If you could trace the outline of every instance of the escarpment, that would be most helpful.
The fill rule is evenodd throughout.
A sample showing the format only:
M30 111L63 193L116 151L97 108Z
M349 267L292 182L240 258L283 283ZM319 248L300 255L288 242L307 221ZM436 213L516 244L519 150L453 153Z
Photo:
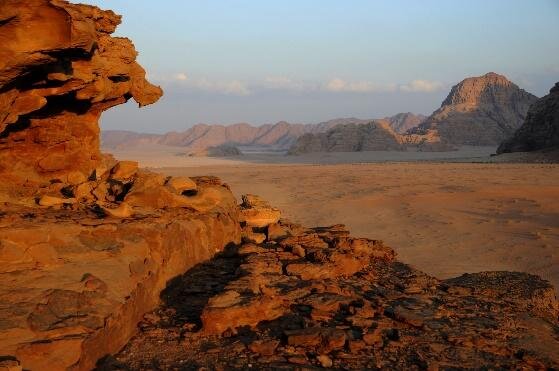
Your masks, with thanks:
M133 334L142 315L158 305L160 293L170 280L196 264L209 259L228 245L239 243L241 235L236 201L228 187L215 178L168 177L138 169L137 162L118 161L100 153L98 119L104 110L133 98L142 106L157 101L163 92L145 80L145 72L135 60L137 54L130 39L111 37L121 17L92 6L71 4L61 0L7 0L0 3L0 179L0 369L59 370L91 370L100 357L119 350Z

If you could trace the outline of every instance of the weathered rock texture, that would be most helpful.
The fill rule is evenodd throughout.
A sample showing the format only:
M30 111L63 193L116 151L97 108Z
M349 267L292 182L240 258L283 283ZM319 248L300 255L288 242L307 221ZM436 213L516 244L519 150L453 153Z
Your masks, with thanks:
M528 112L526 119L520 128L515 132L513 136L502 143L498 148L497 153L521 152L526 152L540 150L559 149L559 82L550 90L549 94L540 99L533 104Z
M289 150L289 154L297 154L313 152L345 152L368 151L401 151L406 149L402 144L401 136L394 132L386 120L376 120L365 124L356 124L338 125L324 133L314 134L306 134L300 137L294 145Z
M164 292L164 305L143 318L139 333L120 353L103 361L98 369L238 369L293 370L332 367L336 369L426 369L554 369L559 367L559 305L553 287L547 282L530 274L509 272L483 272L440 281L394 259L395 253L380 241L351 237L343 225L308 229L281 219L263 229L267 241L260 243L248 242L194 268L172 283Z
M39 191L35 199L40 206L21 206L27 202L1 204L0 222L0 355L15 356L25 369L38 370L90 370L98 359L121 348L132 335L143 314L159 304L159 294L169 280L198 263L207 260L226 246L240 242L240 229L236 202L230 190L215 178L170 178L137 170L135 163L121 162L96 179L78 184L56 183Z
M102 111L133 98L141 105L155 102L163 93L144 79L144 71L135 61L136 53L129 39L110 37L121 19L112 12L85 5L75 5L59 0L5 0L0 3L0 357L0 369L59 370L90 370L99 358L120 349L133 334L142 315L159 304L159 294L169 280L201 261L206 261L227 245L239 243L241 235L236 200L226 185L214 178L173 178L139 170L136 162L118 162L100 153L98 120Z
M413 128L414 128L421 124L427 117L423 115L419 114L414 114L410 112L405 113L400 113L390 117L385 118L390 124L391 128L397 133L402 134Z
M434 131L443 143L458 145L497 145L510 136L521 126L531 105L537 100L535 96L523 90L503 76L495 73L489 73L482 76L468 78L453 87L450 93L439 108L420 125L408 133L428 136Z
M110 37L120 22L120 16L91 6L71 4L62 0L3 0L0 4L0 176L4 180L11 178L20 181L30 180L37 181L59 178L65 181L70 174L87 178L100 163L98 118L103 111L111 107L125 102L132 97L142 106L155 102L162 94L161 89L150 84L144 78L145 72L135 60L137 54L130 39Z

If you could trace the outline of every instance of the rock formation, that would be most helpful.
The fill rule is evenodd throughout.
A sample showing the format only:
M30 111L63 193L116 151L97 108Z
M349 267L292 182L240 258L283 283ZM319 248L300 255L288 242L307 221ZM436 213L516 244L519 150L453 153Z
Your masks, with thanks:
M498 148L497 153L521 152L526 152L540 150L559 149L559 82L550 90L549 94L535 102L530 108L524 122L520 128L515 132L513 136L502 143Z
M0 110L2 122L0 154L0 370L89 370L93 368L130 369L255 368L337 367L342 368L439 368L464 367L553 369L559 367L558 305L552 286L537 277L522 273L487 272L440 281L395 260L394 251L379 241L351 237L343 225L308 229L281 219L280 211L255 195L246 195L239 206L228 186L215 177L169 177L143 170L133 161L116 161L99 153L97 120L102 111L133 96L141 105L156 101L162 91L146 82L129 40L111 37L120 17L89 5L73 5L61 0L6 0L0 4ZM400 144L386 122L351 127L395 146ZM117 357L106 356L117 353L139 329L139 333ZM358 139L360 149L377 145Z
M244 154L235 146L228 144L223 144L221 145L208 147L205 149L189 152L185 155L192 157L225 157L240 156Z
M537 100L535 96L523 90L503 76L495 73L488 73L482 76L468 78L453 87L441 106L418 127L409 131L410 134L429 136L432 131L436 132L440 141L454 145L497 145L510 136L520 127L526 116L529 107Z
M271 208L254 195L244 200L245 214L259 217L245 219L250 223L254 220L263 235L262 241L249 240L184 274L165 290L162 305L155 311L145 316L139 327L139 334L119 353L102 361L99 369L143 369L155 367L163 369L316 369L320 367L340 369L494 369L556 369L559 365L559 303L553 288L548 282L530 274L509 272L481 272L441 281L396 260L394 251L379 241L351 237L343 225L320 228L305 228L262 212Z
M293 155L312 152L347 152L370 151L402 151L406 149L402 144L400 136L393 131L388 122L381 120L377 120L366 124L357 124L339 125L329 130L325 133L313 134L306 134L300 137L294 145L289 150L289 154Z
M294 145L289 149L289 154L297 154L313 152L345 152L368 151L400 151L405 150L400 136L393 131L387 121L383 120L377 120L366 124L355 124L339 125L330 130L325 133L313 134L306 134L300 137Z
M194 153L199 152L201 153L210 147L218 147L223 145L264 147L273 150L288 150L296 141L300 137L305 134L315 134L324 133L339 125L356 124L366 124L372 121L353 118L339 118L315 124L294 124L283 121L272 125L252 126L245 123L234 124L226 126L222 125L215 125L199 124L183 132L172 132L160 135L154 134L146 134L127 131L112 130L102 131L102 144L104 148L113 149L137 148L145 145L154 144L184 147ZM401 133L420 124L424 120L425 116L408 113L401 113L384 119L394 131Z
M125 102L132 97L142 106L156 102L163 92L145 80L145 72L135 61L137 54L130 39L110 37L120 22L120 17L112 12L73 4L60 0L4 0L0 5L0 177L17 176L18 180L46 180L56 178L86 179L101 162L98 120L101 113L111 107Z
M396 133L403 134L409 130L416 127L426 120L427 117L423 115L419 114L417 115L410 112L405 113L400 113L393 116L383 118L389 122L391 127Z
M155 102L163 93L144 79L144 71L135 61L136 53L129 39L110 37L121 19L112 12L58 0L5 0L0 5L0 194L0 370L90 370L99 358L120 349L133 334L142 315L159 304L159 294L169 280L231 244L240 243L241 232L236 201L226 185L211 177L194 178L168 177L138 169L137 163L128 161L116 162L109 156L100 154L98 119L103 110L133 98L141 105Z

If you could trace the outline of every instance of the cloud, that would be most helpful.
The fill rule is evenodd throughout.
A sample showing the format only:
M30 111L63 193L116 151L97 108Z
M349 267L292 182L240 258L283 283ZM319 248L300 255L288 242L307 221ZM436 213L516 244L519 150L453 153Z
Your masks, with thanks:
M442 89L445 86L441 83L436 81L422 80L414 80L409 83L404 85L399 85L399 89L404 92L434 92Z
M329 81L323 85L323 90L330 92L341 93L339 92L362 93L391 92L395 91L397 88L397 84L379 84L367 81L363 81L349 82L339 78L334 78Z
M247 82L235 79L231 80L214 80L202 77L194 78L183 71L172 75L162 76L151 76L156 80L166 83L172 83L185 88L226 95L248 96L258 92L270 90L289 92L318 92L368 94L394 92L419 92L428 93L438 91L444 88L444 84L434 81L417 79L405 84L389 83L377 83L365 80L350 81L339 78L335 78L325 81L312 81L297 80L283 76L270 76L259 81Z
M174 76L176 80L182 81L186 81L188 79L188 75L187 77L186 73L182 72L180 73L179 73Z
M310 91L316 88L311 84L300 81L295 81L290 78L281 76L273 76L271 77L266 77L263 82L261 87L265 89L275 90L298 91Z
M222 94L233 95L246 96L251 94L251 91L246 84L242 82L237 80L227 81L212 81L204 78L193 81L191 85L192 87L209 92L222 93Z

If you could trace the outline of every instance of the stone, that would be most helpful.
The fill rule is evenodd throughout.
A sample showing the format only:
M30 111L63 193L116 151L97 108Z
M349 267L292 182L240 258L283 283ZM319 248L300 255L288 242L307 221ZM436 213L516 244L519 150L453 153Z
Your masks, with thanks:
M92 6L71 4L65 1L53 0L15 0L1 3L0 18L2 22L2 41L0 47L0 162L0 177L4 179L13 178L20 182L28 181L29 185L55 178L65 180L69 174L79 173L89 176L102 162L102 156L99 150L99 132L98 119L104 110L133 98L142 106L153 103L162 95L161 89L148 83L145 79L145 71L135 61L137 54L131 41L125 38L110 36L120 22L120 17L111 11L104 11ZM80 181L73 174L68 181L75 184ZM32 70L37 73L26 73Z
M0 360L0 371L21 371L23 370L21 365L19 361L14 357L9 359Z
M559 82L550 90L549 94L534 102L530 108L522 125L512 136L501 143L497 150L497 154L515 152L525 152L543 150L559 149Z
M258 340L249 344L248 348L253 352L265 356L269 356L273 355L280 342L279 340Z
M183 193L191 191L194 195L196 193L197 187L196 183L191 179L186 177L171 177L166 181L165 185L171 189L175 193L183 195Z
M558 325L558 302L552 285L536 276L512 272L480 272L441 281L394 259L395 255L382 241L351 237L343 225L304 229L284 220L279 223L290 230L291 236L266 241L260 244L246 243L209 263L205 269L185 273L190 278L177 287L175 299L159 307L157 314L179 307L179 313L154 326L162 334L154 338L154 333L139 333L117 357L129 369L151 362L153 354L159 354L159 368L172 368L177 359L187 359L211 369L246 368L261 369L334 367L348 369L407 369L445 367L458 364L462 367L474 369L479 367L515 369L555 368L559 365L558 342L555 329ZM201 330L183 333L184 341L174 340L185 315L197 319L200 312ZM303 246L307 252L304 258L294 254L295 246ZM239 353L235 344L248 344L248 354ZM301 269L297 275L290 275L291 264L300 264ZM208 343L220 357L207 354Z
M250 229L244 228L242 232L242 238L243 242L250 242L254 243L259 244L265 241L266 239L266 235L262 233L259 233L255 232Z
M102 209L107 215L118 218L128 218L132 216L133 215L133 211L129 204L128 204L124 202L121 203L115 207L107 207L109 206L100 205Z
M331 358L326 355L320 355L316 357L321 366L325 368L328 368L332 367L333 363Z
M266 201L262 200L259 196L248 194L242 196L242 202L240 206L241 219L245 222L247 226L260 228L267 227L278 222L281 216L281 212L277 209L270 206Z
M368 151L404 151L405 147L399 134L395 133L391 127L389 122L385 120L376 120L365 124L352 124L340 125L333 128L324 133L312 134L311 133L305 134L298 138L296 143L290 148L288 153L293 155L314 152L345 152Z
M47 195L42 195L38 201L38 204L41 206L51 207L52 206L58 206L66 204L72 204L76 202L76 198L65 198Z
M411 143L421 144L423 142L439 142L452 145L497 145L512 135L522 124L531 105L536 101L537 97L521 89L504 76L491 72L482 76L472 77L465 79L453 87L439 109L433 112L423 123L409 131L406 140Z
M138 170L138 161L119 161L111 170L111 178L118 180L128 180L132 178L136 174Z

